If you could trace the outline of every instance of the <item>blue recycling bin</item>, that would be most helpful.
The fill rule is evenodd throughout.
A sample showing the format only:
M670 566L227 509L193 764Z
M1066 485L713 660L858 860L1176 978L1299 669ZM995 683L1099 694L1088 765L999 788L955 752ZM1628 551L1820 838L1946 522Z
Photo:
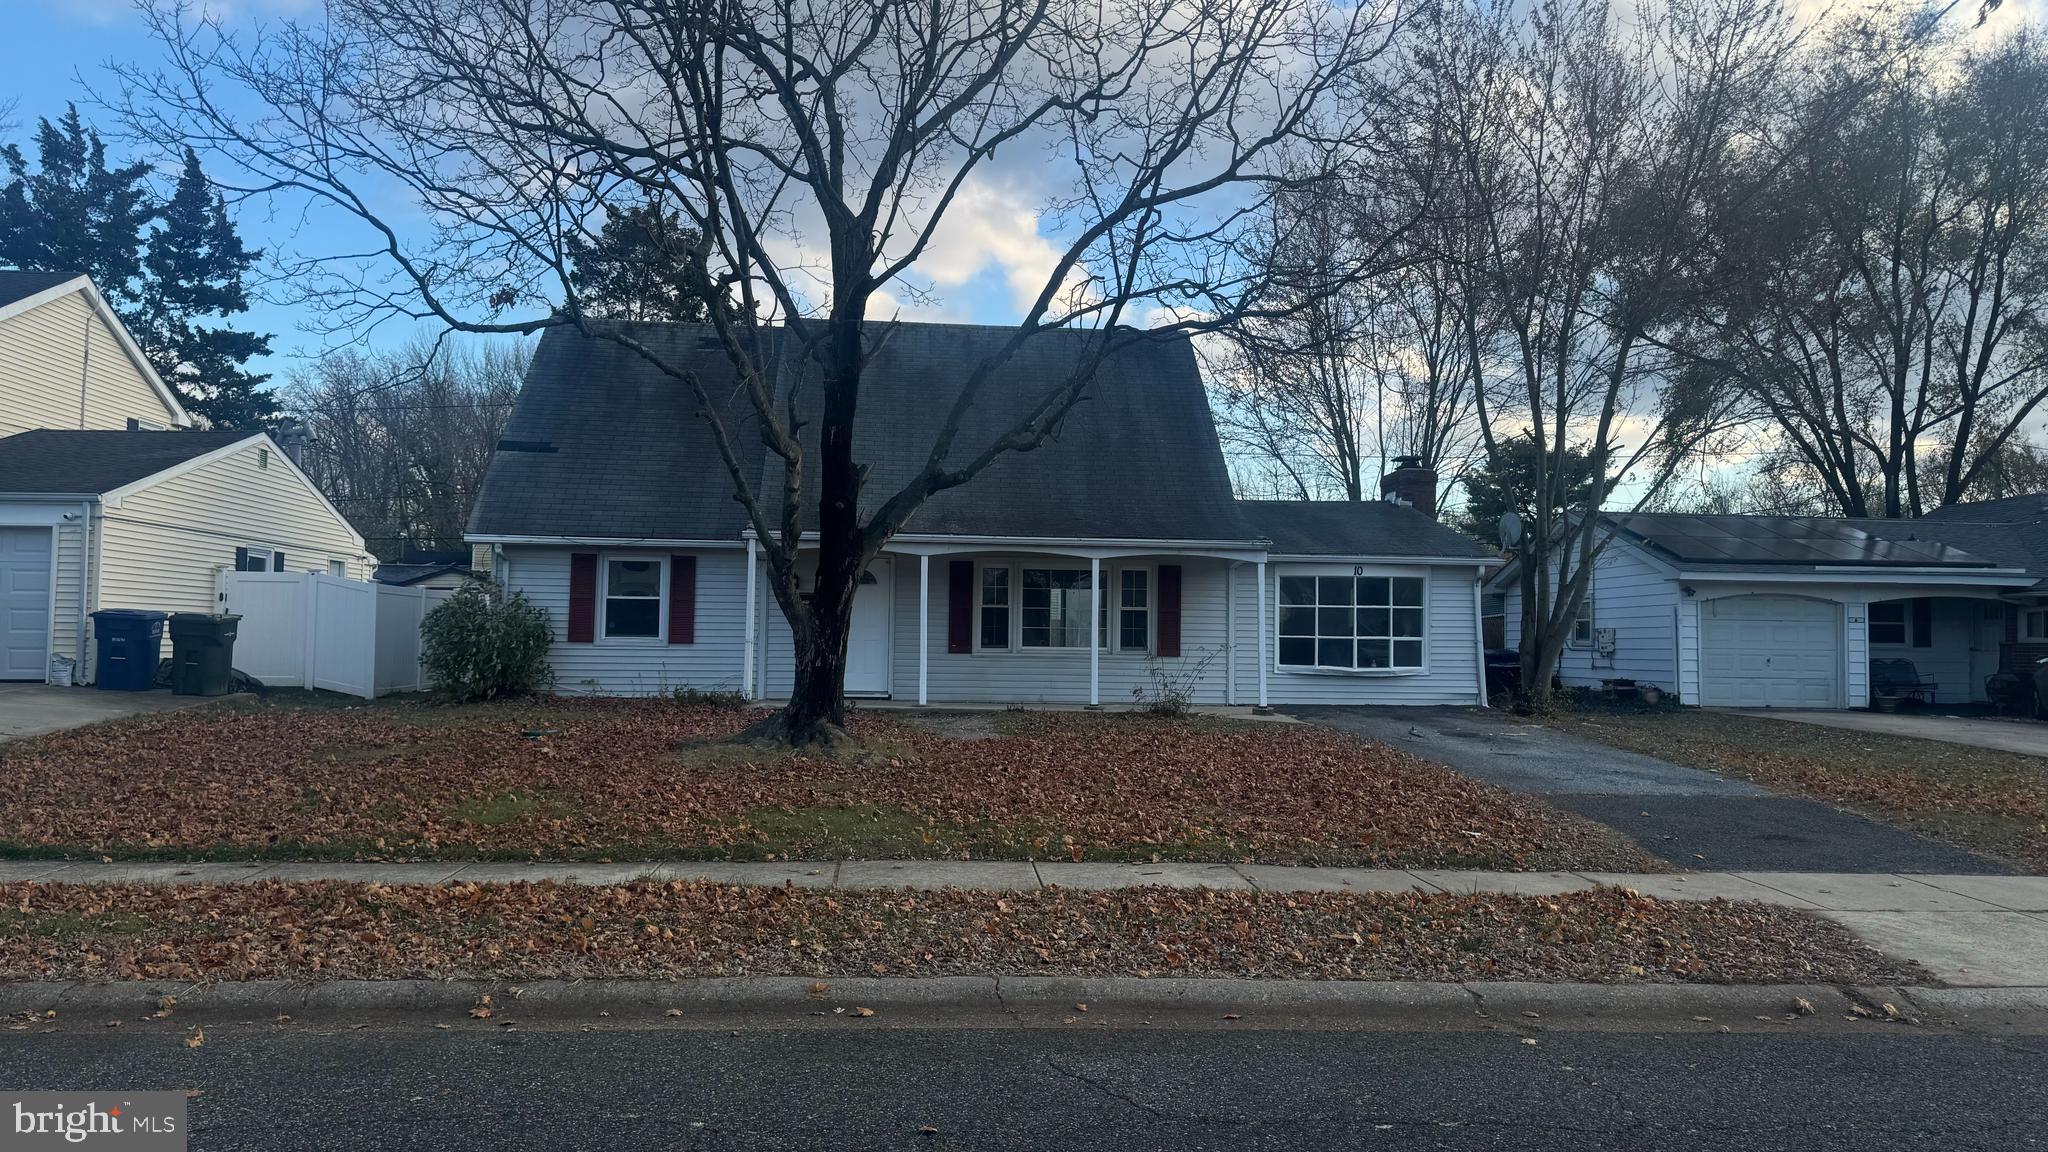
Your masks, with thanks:
M166 613L153 611L126 609L102 609L92 613L96 637L95 683L100 690L143 691L150 689L159 666Z

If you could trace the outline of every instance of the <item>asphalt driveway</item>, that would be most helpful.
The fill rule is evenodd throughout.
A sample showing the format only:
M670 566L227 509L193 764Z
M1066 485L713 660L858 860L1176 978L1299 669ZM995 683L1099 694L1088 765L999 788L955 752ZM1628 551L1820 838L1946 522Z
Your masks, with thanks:
M1306 720L1376 740L1511 790L1539 796L1552 805L1615 828L1652 853L1683 869L1848 872L2000 873L2010 870L1988 859L1804 798L1777 794L1756 785L1626 751L1512 719L1499 712L1466 708L1296 707L1286 711Z

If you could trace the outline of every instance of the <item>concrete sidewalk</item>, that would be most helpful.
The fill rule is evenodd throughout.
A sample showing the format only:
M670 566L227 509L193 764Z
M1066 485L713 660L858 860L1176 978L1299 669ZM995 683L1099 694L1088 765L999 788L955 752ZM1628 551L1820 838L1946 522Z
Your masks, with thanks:
M1916 962L1947 984L1971 987L2048 987L2048 877L1788 872L1605 873L1347 869L1211 864L1134 864L1010 861L914 861L545 863L89 863L0 860L0 883L28 881L97 884L180 884L334 880L403 884L543 882L607 885L642 880L703 880L715 883L849 889L944 888L1020 891L1051 887L1090 890L1158 886L1275 892L1421 892L1551 895L1603 885L1626 887L1659 899L1746 899L1836 919L1887 955Z
M1966 717L1915 712L1883 713L1863 711L1815 711L1776 709L1736 709L1743 715L1848 730L1899 736L2048 758L2048 724L1992 717Z

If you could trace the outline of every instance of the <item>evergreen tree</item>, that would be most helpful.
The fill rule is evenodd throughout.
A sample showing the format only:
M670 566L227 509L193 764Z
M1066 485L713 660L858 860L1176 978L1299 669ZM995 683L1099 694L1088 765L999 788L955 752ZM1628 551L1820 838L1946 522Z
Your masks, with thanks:
M8 170L8 182L0 188L0 266L26 270L86 273L116 308L135 304L142 270L141 231L154 214L144 180L150 168L143 162L110 169L103 139L84 124L73 105L56 124L41 119L36 135L37 167L32 174L22 148L11 144L0 148L0 159Z
M204 318L233 316L249 309L245 277L262 253L245 247L228 218L223 198L211 191L195 153L188 147L174 193L163 206L148 239L142 304L133 329L158 374L176 389L187 408L216 428L258 428L278 414L274 396L262 386L269 376L248 372L245 366L250 357L267 354L271 337L203 323Z
M1512 510L1527 524L1535 523L1536 515L1532 494L1536 489L1536 473L1540 456L1548 473L1553 474L1561 465L1565 470L1566 503L1548 510L1555 521L1562 522L1572 511L1598 505L1592 498L1592 466L1589 454L1581 447L1567 447L1560 462L1553 447L1540 443L1526 431L1500 441L1497 453L1465 477L1466 498L1459 527L1479 539L1492 543L1498 539L1501 519ZM1613 491L1619 478L1609 478L1602 499Z
M632 320L659 321L700 321L706 317L703 299L689 289L686 276L688 253L702 239L699 231L653 200L611 212L595 240L574 239L570 245L571 281L584 314Z

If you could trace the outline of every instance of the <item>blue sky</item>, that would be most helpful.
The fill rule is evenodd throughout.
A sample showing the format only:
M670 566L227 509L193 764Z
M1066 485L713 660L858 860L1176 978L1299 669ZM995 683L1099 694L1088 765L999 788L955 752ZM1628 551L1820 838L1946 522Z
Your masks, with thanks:
M162 55L127 0L0 0L8 35L0 38L0 104L13 99L20 124L10 138L26 144L37 118L61 116L67 101L77 101L85 118L110 133L117 127L112 116L89 105L110 83L107 62L152 64ZM907 318L1005 323L1018 317L1021 301L1036 292L1055 253L1039 235L1031 197L1025 189L985 185L956 206L958 221L926 262L937 293L933 300L914 308L905 303L901 314ZM274 334L274 353L261 367L279 377L345 337L304 330L296 309L261 302L236 326ZM300 249L305 238L294 233L290 206L277 204L275 212L246 207L237 212L237 223L247 243L274 251ZM318 10L316 0L223 0L210 6L236 23L247 24ZM416 333L387 326L369 338L375 344L399 343ZM120 141L109 141L118 154L127 147Z

